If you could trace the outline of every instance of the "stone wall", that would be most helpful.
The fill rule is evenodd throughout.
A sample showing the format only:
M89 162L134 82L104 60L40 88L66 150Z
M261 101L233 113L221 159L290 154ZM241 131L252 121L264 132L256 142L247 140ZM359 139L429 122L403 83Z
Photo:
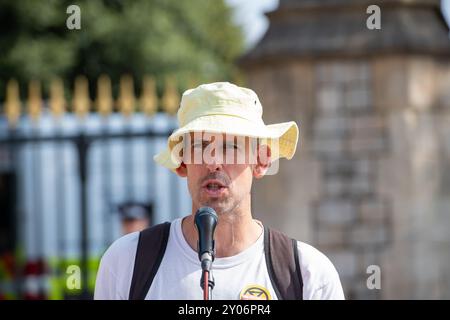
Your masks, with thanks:
M450 226L450 70L448 62L440 62L424 57L397 57L393 56L354 61L307 61L256 69L249 73L249 86L258 93L263 104L266 123L294 120L300 124L301 142L293 161L281 160L279 173L256 182L253 207L254 214L266 223L303 241L311 243L327 254L338 270L348 298L380 299L401 298L442 298L450 296L450 233L446 231ZM366 271L369 264L381 267L381 290L368 290L366 282L369 275Z

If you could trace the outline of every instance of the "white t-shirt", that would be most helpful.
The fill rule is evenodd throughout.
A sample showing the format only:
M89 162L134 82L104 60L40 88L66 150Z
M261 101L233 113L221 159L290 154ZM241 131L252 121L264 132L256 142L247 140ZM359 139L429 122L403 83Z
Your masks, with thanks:
M192 249L184 238L181 227L181 217L172 222L166 250L159 269L147 294L145 299L192 300L201 300L204 295L200 286L201 270L197 252ZM215 286L212 292L212 299L217 300L225 299L232 300L257 296L272 299L278 299L271 283L267 269L264 251L263 232L256 242L244 251L234 256L215 259L212 271L215 281ZM124 236L114 242L103 255L97 275L94 299L128 299L131 283L139 234L135 232ZM338 274L330 260L323 254L313 247L305 243L298 242L300 266L303 279L303 299L345 299Z

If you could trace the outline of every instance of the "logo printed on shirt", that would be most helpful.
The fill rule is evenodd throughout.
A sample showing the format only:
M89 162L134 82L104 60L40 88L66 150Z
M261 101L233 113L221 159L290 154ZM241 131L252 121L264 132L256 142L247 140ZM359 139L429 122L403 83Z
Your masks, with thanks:
M241 291L240 294L240 300L271 300L271 297L268 289L260 285L254 284L253 284L245 286Z

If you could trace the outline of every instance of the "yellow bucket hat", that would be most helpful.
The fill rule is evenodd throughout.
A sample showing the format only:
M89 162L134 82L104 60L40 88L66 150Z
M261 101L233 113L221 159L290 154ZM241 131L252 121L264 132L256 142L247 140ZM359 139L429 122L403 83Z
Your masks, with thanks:
M265 125L262 119L263 110L257 95L253 90L237 86L227 82L218 82L207 84L202 84L196 88L185 91L182 97L180 107L177 114L179 128L169 135L167 149L154 156L155 162L169 169L174 170L180 166L182 160L173 151L174 147L186 133L195 132L224 133L232 135L259 138L272 148L272 162L283 157L291 160L295 152L298 140L299 132L297 124L293 121L269 125Z

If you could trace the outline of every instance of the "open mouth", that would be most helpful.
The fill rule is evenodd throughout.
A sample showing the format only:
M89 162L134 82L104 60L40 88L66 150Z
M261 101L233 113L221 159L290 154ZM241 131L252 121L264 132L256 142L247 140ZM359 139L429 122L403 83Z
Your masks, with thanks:
M212 183L209 184L207 184L206 187L208 190L217 190L221 188L222 188L224 187L218 184Z
M207 192L206 193L212 196L218 196L222 194L227 188L227 186L219 181L215 180L208 180L203 184L202 189L203 189Z

